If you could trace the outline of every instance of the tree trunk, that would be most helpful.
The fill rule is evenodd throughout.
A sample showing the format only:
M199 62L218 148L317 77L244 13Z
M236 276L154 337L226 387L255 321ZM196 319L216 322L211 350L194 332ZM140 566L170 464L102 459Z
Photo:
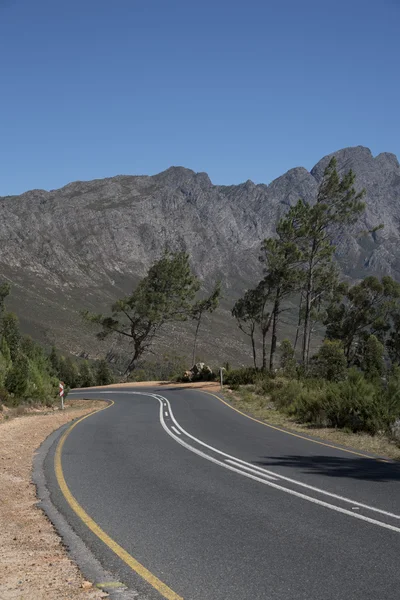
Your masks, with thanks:
M257 369L256 351L254 335L254 328L251 333L251 338L252 348L253 358L254 368Z
M305 308L304 325L303 332L302 355L302 359L303 365L306 369L308 363L307 358L307 353L308 339L310 324L311 301L312 289L312 271L310 267L307 285L305 301Z
M133 356L124 374L127 377L134 371L136 367L136 363L142 353L141 349L135 349L134 355Z
M197 343L198 334L200 326L201 318L202 315L200 315L198 320L197 323L195 333L193 349L192 362L192 366L194 366L195 362L195 357L196 353Z
M298 318L298 322L296 330L296 334L293 348L295 352L299 338L300 328L302 320L301 314L303 302L303 295L301 292L300 300Z
M273 367L274 355L276 350L277 340L277 329L278 319L280 304L280 290L278 287L276 294L273 311L271 342L269 368L272 373Z
M267 367L266 362L267 362L266 353L266 333L268 333L264 330L263 329L262 336L262 371L265 372Z
M307 344L307 353L306 358L307 364L308 366L309 360L310 344L311 338L313 331L313 325L311 322L310 324L308 337Z

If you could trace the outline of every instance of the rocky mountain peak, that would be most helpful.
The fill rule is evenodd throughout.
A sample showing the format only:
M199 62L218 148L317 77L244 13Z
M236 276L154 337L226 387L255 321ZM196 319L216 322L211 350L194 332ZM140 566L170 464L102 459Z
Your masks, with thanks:
M0 276L13 284L12 307L22 316L25 329L48 344L55 342L78 354L83 350L94 356L100 351L92 333L83 331L78 311L83 308L105 310L114 299L125 295L167 247L188 251L194 267L207 288L217 278L223 278L225 306L212 322L215 356L222 345L227 360L241 354L240 343L232 345L232 323L229 317L229 309L236 298L262 276L258 257L261 240L274 234L277 219L301 197L310 202L315 198L320 180L331 156L336 156L340 172L353 168L357 187L367 189L365 214L355 228L338 241L338 257L345 273L354 279L369 273L380 274L388 273L400 280L400 166L394 154L382 153L374 158L369 148L359 146L341 150L323 158L310 172L302 167L295 167L269 184L255 184L249 180L240 185L214 186L207 174L176 166L154 176L119 175L111 178L74 182L58 190L33 190L18 196L0 199L0 235L3 242L0 255ZM368 230L383 222L384 230L375 235L360 236L360 231Z

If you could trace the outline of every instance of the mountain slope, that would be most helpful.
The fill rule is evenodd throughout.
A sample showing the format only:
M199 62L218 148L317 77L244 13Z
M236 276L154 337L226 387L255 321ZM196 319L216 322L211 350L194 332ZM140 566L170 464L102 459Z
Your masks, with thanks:
M0 198L0 237L2 244L0 259L0 276L13 282L13 292L9 306L19 312L25 329L46 343L54 343L77 354L85 351L94 357L105 351L95 339L92 332L83 327L78 312L82 308L105 310L114 299L129 291L166 247L188 250L195 270L207 288L218 276L223 278L226 298L223 309L206 325L213 334L207 345L208 359L246 360L248 349L229 316L228 309L245 288L254 284L261 273L257 259L261 240L273 233L278 217L301 197L312 201L329 157L324 157L310 172L300 167L292 169L268 185L256 185L251 181L235 186L214 186L206 174L179 167L173 167L155 176L122 176L86 182L74 182L58 190L33 190L18 196ZM374 157L366 147L354 147L335 152L341 173L351 168L357 173L357 188L367 188L367 211L352 232L339 241L338 257L346 273L354 278L370 273L388 273L400 280L400 166L394 154L384 153ZM190 342L189 326L174 329L174 338L185 352ZM362 233L384 222L385 228L373 235ZM170 345L168 331L160 346L166 348Z

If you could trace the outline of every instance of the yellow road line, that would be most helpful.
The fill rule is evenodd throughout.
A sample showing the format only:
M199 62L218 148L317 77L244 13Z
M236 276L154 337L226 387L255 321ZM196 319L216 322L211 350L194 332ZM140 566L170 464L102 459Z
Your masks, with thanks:
M57 446L55 454L54 463L55 472L58 484L66 501L74 512L97 537L121 559L127 565L168 600L183 600L183 598L177 594L148 570L115 541L89 516L71 493L64 477L62 466L62 452L66 439L71 432L80 422L93 415L114 405L112 400L109 405L86 415L73 423L65 432L62 436Z
M234 407L223 399L212 393L201 390L201 392L209 395L214 397L227 406L231 409L245 417L262 425L281 432L313 443L332 448L348 453L383 462L391 462L391 461L379 458L372 457L368 455L352 450L348 449L332 444L330 444L307 437L297 433L291 432L255 418L250 416L238 409Z

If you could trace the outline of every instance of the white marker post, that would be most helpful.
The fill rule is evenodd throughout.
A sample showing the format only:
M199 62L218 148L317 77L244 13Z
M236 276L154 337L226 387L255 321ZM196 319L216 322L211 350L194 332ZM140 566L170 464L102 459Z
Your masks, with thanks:
M59 382L59 395L61 399L61 409L64 410L64 384L63 382Z
M225 371L225 368L224 367L220 367L220 386L222 391L223 389L223 371Z

